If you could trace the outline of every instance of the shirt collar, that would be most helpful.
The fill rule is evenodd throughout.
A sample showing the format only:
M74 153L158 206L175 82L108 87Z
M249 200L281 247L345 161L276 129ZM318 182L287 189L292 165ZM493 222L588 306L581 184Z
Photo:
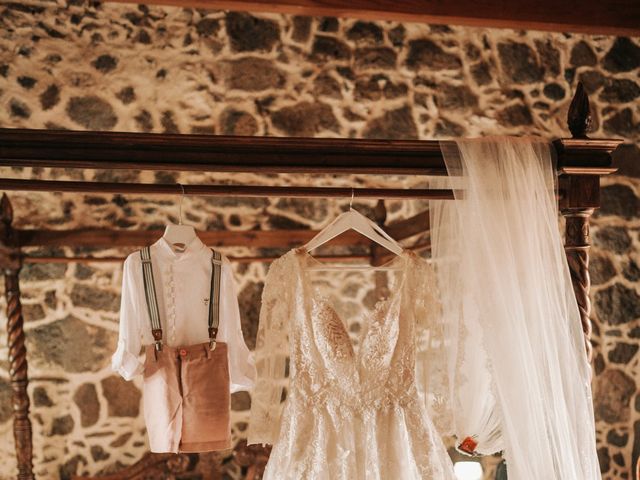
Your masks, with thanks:
M163 236L152 245L159 254L164 257L176 260L180 260L185 258L189 258L203 251L207 247L196 234L187 244L183 252L176 252L165 238Z

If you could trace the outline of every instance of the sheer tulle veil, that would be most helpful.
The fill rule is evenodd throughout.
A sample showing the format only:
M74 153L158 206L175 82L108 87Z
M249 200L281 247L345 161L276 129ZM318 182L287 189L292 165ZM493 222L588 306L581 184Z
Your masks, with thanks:
M460 441L467 436L474 438L479 453L505 452L509 478L520 480L592 480L601 479L597 460L589 365L586 358L579 315L560 234L555 189L555 172L550 145L542 140L529 138L491 137L441 143L449 177L434 180L433 186L454 188L456 201L430 201L433 260L436 268L447 341L449 392L453 413L453 430Z

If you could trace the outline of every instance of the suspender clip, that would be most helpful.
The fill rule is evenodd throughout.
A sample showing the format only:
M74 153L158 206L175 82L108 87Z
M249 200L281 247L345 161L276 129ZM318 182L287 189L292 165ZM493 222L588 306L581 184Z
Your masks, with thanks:
M215 339L210 339L209 346L210 351L214 351L216 349L216 345L217 343Z

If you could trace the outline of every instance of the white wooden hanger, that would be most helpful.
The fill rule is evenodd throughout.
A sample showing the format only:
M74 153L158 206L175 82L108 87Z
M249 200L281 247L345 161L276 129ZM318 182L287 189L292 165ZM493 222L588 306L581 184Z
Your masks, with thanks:
M167 223L163 237L176 252L184 252L188 244L197 236L194 227L190 225L184 225L182 222L182 205L185 194L184 187L180 184L179 184L182 190L179 206L179 224Z
M337 217L326 227L307 243L303 248L309 252L328 242L339 235L349 230L354 230L361 234L395 254L399 255L403 252L403 248L379 226L374 222L353 208L354 192L352 188L352 195L349 210L342 213ZM320 266L313 269L354 268L349 266ZM375 269L377 267L366 267ZM378 269L386 268L383 266Z

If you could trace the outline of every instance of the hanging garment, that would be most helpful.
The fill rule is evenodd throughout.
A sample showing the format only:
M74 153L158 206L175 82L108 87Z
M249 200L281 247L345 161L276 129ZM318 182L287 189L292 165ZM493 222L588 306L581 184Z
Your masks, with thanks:
M163 334L166 329L161 322L156 283L150 247L139 252L143 290L141 295L144 299L148 321L147 329L152 339L152 344L145 347L145 359L142 369L144 381L143 395L145 420L151 452L200 452L226 449L231 447L229 416L231 379L230 370L230 345L219 338L222 297L223 260L220 253L203 248L191 253L205 254L208 258L210 279L206 282L208 293L205 299L206 311L200 318L200 323L205 327L207 341L178 347L163 344ZM118 367L116 362L125 356L120 351L114 355L114 368ZM246 378L240 377L244 381L250 381L252 372L248 369ZM138 371L139 363L135 357L134 370ZM252 367L251 359L247 355L246 365ZM195 265L191 265L191 275L196 274ZM241 346L246 350L244 343L240 338ZM121 333L126 330L121 324ZM197 260L191 257L191 264Z
M557 479L566 480L600 480L595 443L595 430L590 384L590 371L585 351L579 313L558 228L558 213L554 187L555 173L549 144L537 139L498 137L441 143L451 185L433 184L438 188L454 188L455 202L431 201L432 256L436 263L446 332L441 355L449 354L449 397L454 417L454 429L463 449L484 453L503 450L509 478L521 480ZM433 388L436 392L443 385L440 381Z
M434 275L429 265L414 253L406 251L386 264L388 298L380 298L369 311L362 313L364 329L355 351L341 312L361 306L361 302L342 305L332 299L339 293L328 278L316 280L311 272L320 263L301 248L289 252L272 264L265 281L256 351L257 380L253 395L248 437L248 444L265 443L274 445L263 479L294 480L454 479L453 467L434 422L442 422L441 428L448 428L449 420L425 409L416 385L416 336L419 330L441 337L442 328L430 322L441 316L431 314L437 307ZM286 400L282 402L287 367L289 372ZM346 280L356 284L361 280L350 277Z

